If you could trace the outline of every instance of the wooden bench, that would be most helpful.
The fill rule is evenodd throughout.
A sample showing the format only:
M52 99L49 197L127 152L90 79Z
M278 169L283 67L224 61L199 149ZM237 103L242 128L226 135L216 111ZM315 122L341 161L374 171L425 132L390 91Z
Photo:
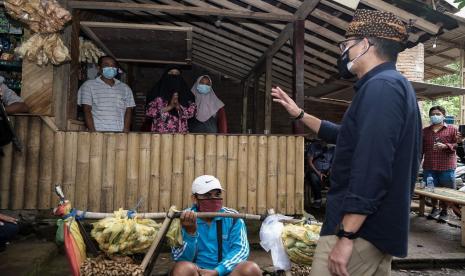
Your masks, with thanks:
M425 198L428 197L434 199L440 200L446 202L458 204L461 206L461 214L462 212L461 221L461 245L465 247L465 192L461 192L453 189L445 188L434 188L434 192L430 192L426 189L416 188L415 189L414 193L419 196L420 200L419 211L419 216L424 216L425 208Z

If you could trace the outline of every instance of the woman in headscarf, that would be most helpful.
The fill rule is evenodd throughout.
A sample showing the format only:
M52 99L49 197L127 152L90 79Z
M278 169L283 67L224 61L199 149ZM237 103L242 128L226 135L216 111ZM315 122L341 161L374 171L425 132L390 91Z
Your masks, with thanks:
M195 96L195 101L197 108L197 113L195 117L189 121L189 128L190 132L201 133L227 133L227 126L226 115L223 102L219 100L212 88L212 80L207 74L199 77L191 89L191 91Z
M170 67L163 75L152 91L147 96L146 116L151 120L150 130L153 132L164 133L184 133L188 132L188 124L187 120L193 117L196 111L196 106L194 97L189 91L187 85L181 75L180 68Z

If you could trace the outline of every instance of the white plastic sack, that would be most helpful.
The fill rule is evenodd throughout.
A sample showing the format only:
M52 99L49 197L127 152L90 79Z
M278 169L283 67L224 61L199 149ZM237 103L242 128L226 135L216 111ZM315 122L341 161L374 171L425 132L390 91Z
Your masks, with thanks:
M285 216L283 215L275 214L267 217L264 221L261 226L260 233L260 244L266 252L271 251L272 259L275 270L280 270L289 271L291 267L291 263L282 243L281 237L282 231L284 226L281 220L285 220L292 219L292 217Z

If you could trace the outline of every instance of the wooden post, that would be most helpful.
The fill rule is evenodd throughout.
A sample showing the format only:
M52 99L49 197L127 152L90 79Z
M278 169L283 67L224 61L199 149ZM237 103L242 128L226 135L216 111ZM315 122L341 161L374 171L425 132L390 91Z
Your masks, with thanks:
M160 181L160 167L161 153L160 148L161 142L161 138L160 134L152 134L151 139L151 156L150 165L151 163L150 170L150 178L149 199L150 197L149 206L149 211L154 212L159 210Z
M77 101L78 83L78 79L80 68L79 56L80 54L79 46L80 22L80 10L72 10L72 18L70 40L70 55L71 59L70 66L70 70L69 87L67 103L68 104L67 111L67 119L76 119L77 115Z
M139 144L139 133L128 133L128 145L127 166L126 199L126 206L129 208L134 208L138 202L138 198L139 166L139 155L140 151Z
M277 200L278 186L278 136L270 136L268 139L268 145L267 152L268 156L267 160L268 164L267 169L267 200L266 198L267 209L271 208L277 210L278 210Z
M93 211L100 211L102 198L101 199L102 183L102 170L106 169L102 164L103 156L105 147L104 142L104 138L103 133L93 132L90 136L91 146L90 144L89 176L89 188L88 209L86 210Z
M286 186L287 178L287 141L285 136L280 136L278 139L278 187L277 189L278 201L277 212L283 214L287 214L287 184Z
M24 191L26 176L26 165L27 147L25 147L22 152L14 152L13 156L13 160L11 176L11 180L10 209L22 209L24 201ZM16 118L15 123L15 127L16 133L19 139L25 144L28 138L28 116L20 116Z
M172 183L171 204L177 206L178 208L182 208L183 200L183 185L184 177L183 173L184 161L184 134L177 134L174 136L173 157L173 168Z
M39 174L39 162L40 145L41 121L40 117L31 117L29 120L29 130L27 146L27 152L26 173L27 173L25 189L24 192L25 196L24 209L36 209L37 207L38 184Z
M287 138L287 158L286 163L287 167L286 178L286 183L287 187L286 192L287 199L286 200L287 210L286 214L292 215L296 214L295 211L295 195L296 197L295 188L295 178L296 168L295 153L296 149L295 142L296 138L292 136ZM302 173L303 171L298 172Z
M217 144L216 157L216 176L219 180L224 190L228 191L227 182L227 136L222 135L218 135L216 140ZM226 207L227 205L227 198L223 196L224 204Z
M238 178L237 201L237 208L239 212L247 212L247 196L248 178L247 174L248 168L248 141L247 136L239 136L238 160Z
M260 116L259 115L258 101L259 91L260 80L260 76L256 75L254 81L254 85L253 104L253 110L252 114L253 128L253 133L258 133L258 125L259 127L258 121Z
M12 168L13 152L13 147L11 143L2 148L5 155L2 157L0 157L0 209L8 209L9 204L10 188L11 172Z
M116 137L114 133L106 133L105 136L105 143L106 145L104 157L104 168L102 186L102 196L101 209L105 212L110 212L114 210L113 203L114 205L115 180L115 165L116 141Z
M419 199L419 216L424 216L425 208L425 196L420 196Z
M304 136L300 136L296 138L295 145L295 208L296 214L303 214L304 202L303 197L304 199L304 169L305 165L304 148Z
M75 201L74 206L82 210L87 210L89 206L88 205L89 188L90 152L90 134L87 132L78 132L77 157L76 177L75 188Z
M170 208L171 194L172 191L171 186L172 182L173 148L173 135L169 134L162 134L161 137L161 143L160 150L162 159L160 163L160 185L159 206L159 211L163 212L167 212Z
M50 203L51 203L50 199L52 195L52 176L53 161L54 151L54 133L52 129L47 126L48 125L43 124L41 129L40 148L40 158L38 197L38 209L48 209L51 207Z
M196 135L195 138L195 178L204 174L205 168L205 136L203 135Z
M304 109L304 61L305 51L304 53L305 42L304 38L305 34L305 20L297 20L294 22L293 35L293 75L293 98L297 105L303 109ZM293 133L299 134L304 133L304 124L300 121L293 121Z
M183 209L191 205L191 189L192 183L195 178L195 165L194 161L195 151L195 135L187 134L184 139L184 171L183 192L182 190L183 196Z
M138 199L144 199L138 210L140 212L147 212L148 210L149 203L152 199L149 197L150 177L150 171L151 165L150 161L151 155L151 138L149 133L144 133L138 135L140 135L139 173L139 178Z
M257 214L264 214L267 209L267 194L268 188L267 179L268 181L267 172L267 167L268 163L267 156L267 136L259 136L258 141L258 155L257 162L258 166L256 190L257 196Z
M243 92L242 111L242 115L241 126L242 132L244 135L247 131L247 127L248 105L248 92L249 86L248 88L249 82L247 81L241 83L241 84Z
M227 165L227 191L226 191L228 207L230 207L234 209L237 208L237 195L238 191L237 186L238 176L237 178L238 155L238 136L228 136Z
M250 213L255 214L257 210L257 188L258 162L258 157L257 155L258 151L257 140L257 136L249 136L248 147L248 156L247 161L248 165L247 180L247 212Z
M54 191L55 185L61 185L64 190L64 165L65 143L65 132L60 131L55 133L54 138L54 142L53 165L53 184L51 188L51 193L50 204L53 208L57 204L59 200Z
M114 175L115 182L114 203L113 205L114 209L123 208L130 208L125 205L126 193L126 182L127 170L126 171L127 162L128 135L124 133L117 133L116 136L116 142L115 165L115 177Z
M271 56L267 56L266 60L265 85L265 91L264 95L265 99L265 105L264 109L265 113L264 126L264 134L270 134L271 132L271 120L272 98L271 94L272 82L272 63L273 57Z

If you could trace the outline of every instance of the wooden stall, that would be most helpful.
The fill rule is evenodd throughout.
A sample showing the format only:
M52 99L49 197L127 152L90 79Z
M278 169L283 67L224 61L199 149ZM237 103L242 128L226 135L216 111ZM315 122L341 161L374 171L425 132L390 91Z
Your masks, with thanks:
M0 209L46 209L53 208L58 200L53 191L55 184L61 184L66 195L72 202L74 206L82 210L110 212L119 208L133 208L142 197L143 203L138 211L166 211L172 203L182 209L191 204L190 195L191 184L195 177L204 174L217 175L225 189L224 204L241 212L263 214L269 208L274 208L277 212L287 214L301 214L303 210L303 190L304 140L302 136L244 135L215 135L126 133L96 133L69 131L57 131L41 117L33 116L15 116L14 122L17 133L25 145L23 153L15 152L10 145L4 148L5 156L0 159Z

